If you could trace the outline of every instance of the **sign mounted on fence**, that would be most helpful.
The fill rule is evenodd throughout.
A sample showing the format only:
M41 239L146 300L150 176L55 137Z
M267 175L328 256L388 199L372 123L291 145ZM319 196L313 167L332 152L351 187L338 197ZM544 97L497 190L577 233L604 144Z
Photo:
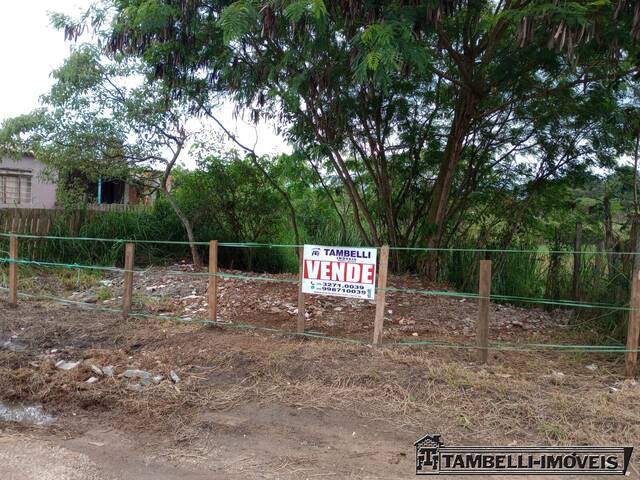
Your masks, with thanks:
M376 264L377 250L374 248L342 247L306 245L304 247L302 290L305 293L373 300L375 296Z

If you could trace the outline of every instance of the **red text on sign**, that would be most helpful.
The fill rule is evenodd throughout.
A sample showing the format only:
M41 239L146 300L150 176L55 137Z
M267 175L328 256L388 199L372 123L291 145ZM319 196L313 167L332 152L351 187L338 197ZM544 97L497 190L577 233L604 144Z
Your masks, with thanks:
M374 276L375 264L362 264L343 262L312 260L305 260L304 271L304 278L308 279L330 281L355 283L374 284Z

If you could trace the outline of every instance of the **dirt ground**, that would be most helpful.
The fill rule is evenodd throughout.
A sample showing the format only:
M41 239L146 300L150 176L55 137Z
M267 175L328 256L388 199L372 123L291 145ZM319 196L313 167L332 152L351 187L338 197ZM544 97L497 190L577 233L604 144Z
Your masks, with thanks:
M455 296L446 296L447 292L458 293L446 285L425 282L416 275L391 275L388 284L389 288L406 289L410 291L387 291L384 336L386 341L446 340L461 344L473 344L475 337L475 323L477 315L477 304L474 299ZM285 274L256 274L226 269L223 273L231 278L220 278L218 282L218 321L234 323L245 323L291 331L295 329L298 293L295 275ZM191 318L207 318L207 276L201 272L194 272L192 265L181 263L166 267L150 267L134 275L134 310L164 316L181 316ZM306 330L327 335L372 341L375 302L334 297L307 295L305 300ZM547 310L492 303L490 307L491 323L490 340L507 341L547 337L551 331L557 333L566 328L573 312L568 310ZM123 281L121 273L110 273L99 282L77 283L75 272L71 271L66 279L50 275L32 277L27 281L29 291L65 297L73 301L89 302L105 307L121 307ZM258 276L260 280L236 278L243 275ZM420 295L415 291L434 291L437 295Z
M56 421L42 426L0 421L0 479L220 479L410 478L415 475L413 442L425 433L439 433L449 445L640 445L640 387L636 381L623 380L621 355L576 353L503 351L491 353L489 365L476 365L473 350L414 346L374 347L326 340L306 339L275 333L151 319L122 319L120 315L92 309L117 304L119 284L116 276L63 288L61 278L30 279L31 285L62 296L92 303L90 310L51 302L20 300L17 309L0 303L0 400L6 404L41 405ZM472 342L476 302L452 297L411 297L391 291L386 339L433 338ZM221 282L221 320L291 329L295 321L295 285L227 279ZM201 316L206 304L205 279L153 269L136 277L136 308L158 313ZM559 341L569 337L566 314L492 305L492 339ZM369 339L374 311L368 304L316 297L309 300L308 328L325 334ZM120 375L127 369L141 369L162 378L147 385ZM62 370L55 366L58 361L82 361L77 368ZM96 374L91 367L114 367L114 377ZM405 277L392 280L420 288L417 278ZM630 478L638 478L639 461L635 451ZM171 370L181 378L177 384L170 380Z

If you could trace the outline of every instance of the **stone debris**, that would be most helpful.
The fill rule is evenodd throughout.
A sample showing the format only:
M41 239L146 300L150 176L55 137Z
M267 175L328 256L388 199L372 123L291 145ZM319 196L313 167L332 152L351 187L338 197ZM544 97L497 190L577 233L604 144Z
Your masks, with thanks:
M598 369L598 366L595 364L588 364L590 365L586 365L585 368L591 371L594 371Z
M99 376L103 376L103 372L101 368L95 365L91 365L91 369L95 374Z
M565 378L565 374L562 372L557 371L553 371L550 377L552 383L557 384L561 384L564 382Z
M469 337L474 335L477 312L477 300L460 298L449 285L426 281L415 274L393 275L390 281L399 289L451 292L454 296L432 296L400 291L387 291L385 314L389 317L385 325L390 338L410 337L414 331L422 338L444 334L461 334ZM171 265L150 267L134 281L134 293L144 305L144 310L150 314L203 319L207 312L207 277L189 275L195 268L185 262ZM288 285L277 282L249 282L234 278L220 278L218 286L219 291L218 320L229 322L246 322L246 317L257 312L267 313L269 326L288 329L290 318L297 316L297 292ZM305 298L305 316L308 328L326 334L342 333L350 335L370 330L369 320L374 314L374 303L364 300L310 295ZM549 328L566 327L574 312L567 309L545 310L538 308L527 308L517 305L491 303L490 308L492 333L498 341L509 340L530 331L543 331ZM92 303L99 295L99 287L73 294L72 298L81 301L86 298ZM297 275L260 273L261 277L268 277L274 280L294 281ZM121 275L115 273L108 276L115 290L122 285ZM224 274L252 276L251 272L225 268ZM172 282L167 283L167 271L171 271ZM111 300L103 300L107 305Z
M150 372L142 370L136 369L129 369L124 371L121 375L122 376L128 378L150 378L153 376Z
M74 292L70 297L72 300L80 302L94 304L92 303L97 303L98 299L97 295L94 292L88 291L84 292Z
M171 370L169 374L169 376L172 382L176 384L180 382L181 380L180 378L175 371Z
M61 360L55 364L55 367L61 370L71 370L76 368L80 365L81 361L74 362Z
M640 384L637 380L633 379L626 379L621 381L616 382L614 385L609 387L609 392L612 393L618 393L618 392L632 389L637 388Z
M132 379L139 379L138 384L143 387L145 386L149 386L153 384L158 384L162 381L163 377L160 375L154 375L147 371L135 369L128 369L119 376Z
M47 425L54 422L55 418L45 413L42 407L37 405L28 406L7 404L0 402L0 420L39 425Z
M18 341L14 338L10 338L6 340L0 340L0 350L6 350L14 352L21 352L26 351L27 345L22 343Z
M114 367L112 366L105 366L107 367L103 367L102 370L103 374L108 377L113 377L115 373L114 371Z
M92 384L98 382L98 377L93 376L88 379L87 379L85 383L90 384Z

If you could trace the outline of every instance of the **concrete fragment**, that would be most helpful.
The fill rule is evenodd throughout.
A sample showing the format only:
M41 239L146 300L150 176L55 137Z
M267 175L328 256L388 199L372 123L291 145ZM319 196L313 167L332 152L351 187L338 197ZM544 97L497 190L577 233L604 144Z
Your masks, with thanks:
M0 421L16 422L39 425L47 425L54 422L55 418L45 413L41 406L37 405L26 406L15 404L6 404L0 401Z
M81 361L73 362L69 362L62 360L60 360L55 364L56 368L63 370L69 370L77 368L80 365Z
M565 374L561 372L557 371L553 371L551 377L551 382L558 385L564 383L565 378Z
M149 372L143 370L135 369L129 369L124 371L121 375L127 378L133 378L150 379L153 375Z
M0 349L15 352L21 352L26 351L27 345L20 342L14 339L7 339L9 340L0 341Z

